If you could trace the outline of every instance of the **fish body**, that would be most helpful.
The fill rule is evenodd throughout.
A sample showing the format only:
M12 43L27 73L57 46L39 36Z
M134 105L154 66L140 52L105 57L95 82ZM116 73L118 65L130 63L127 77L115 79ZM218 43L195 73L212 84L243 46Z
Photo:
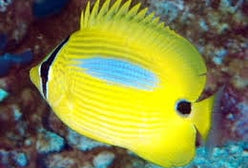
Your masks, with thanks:
M72 34L53 51L38 65L31 69L30 74L31 80L35 85L60 119L71 128L81 134L105 143L126 148L149 161L164 167L182 166L190 162L195 154L197 131L206 140L211 127L213 105L215 97L210 97L201 101L198 100L205 86L207 70L203 59L194 47L185 39L159 22L158 18L154 17L154 13L147 15L147 9L140 10L140 3L130 8L131 0L121 5L121 0L117 0L111 7L110 0L106 0L100 8L99 0L94 3L92 10L88 2L85 12L82 12L80 30Z

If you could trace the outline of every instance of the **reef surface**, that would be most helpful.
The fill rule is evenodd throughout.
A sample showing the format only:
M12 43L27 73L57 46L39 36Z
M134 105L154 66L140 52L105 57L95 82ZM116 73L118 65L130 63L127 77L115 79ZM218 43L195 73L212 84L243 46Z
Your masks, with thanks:
M86 6L86 0L72 0L49 4L53 1L41 0L30 0L22 1L0 0L0 132L0 168L13 168L17 167L32 168L159 168L158 166L151 164L135 155L131 152L124 149L96 142L78 134L65 126L51 110L30 81L28 74L29 69L41 60L58 44L70 34L78 29L81 10ZM206 61L208 69L208 81L207 86L202 97L206 97L224 86L223 95L221 99L219 111L221 115L218 145L213 150L210 157L202 147L198 148L196 158L184 168L248 168L248 156L248 0L208 0L204 1L192 0L147 0L142 2L144 7L149 7L149 12L155 11L156 15L170 27L193 43L203 56ZM50 7L43 10L46 5Z

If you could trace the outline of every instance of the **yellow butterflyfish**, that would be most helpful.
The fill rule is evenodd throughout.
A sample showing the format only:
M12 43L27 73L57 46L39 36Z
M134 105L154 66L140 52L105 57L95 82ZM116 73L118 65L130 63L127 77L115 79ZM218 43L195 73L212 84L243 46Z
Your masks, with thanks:
M140 3L130 8L131 0L124 3L120 0L115 1L113 5L107 0L101 6L99 0L97 0L92 8L89 1L85 10L81 15L80 30L75 32L59 45L38 65L32 68L30 72L30 77L32 81L57 115L65 124L77 132L98 141L128 149L147 160L163 167L170 167L186 165L195 157L197 131L205 141L211 129L213 108L215 100L215 95L198 102L198 100L205 87L207 70L203 59L191 43L164 25L153 13L147 15L147 8L140 10Z

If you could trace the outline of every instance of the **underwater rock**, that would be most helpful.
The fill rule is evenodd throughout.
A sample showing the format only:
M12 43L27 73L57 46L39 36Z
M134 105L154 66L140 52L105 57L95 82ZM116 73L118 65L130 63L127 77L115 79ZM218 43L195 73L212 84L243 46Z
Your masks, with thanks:
M9 93L2 89L0 89L0 102L2 102L9 94Z
M12 66L16 65L20 65L30 63L33 57L33 55L31 51L30 50L26 50L28 51L25 51L19 54L13 54L5 53L4 55L0 56L0 77L7 75L10 70Z
M205 167L218 168L222 167L229 168L244 167L244 168L248 166L248 158L245 151L247 150L244 147L248 142L230 142L225 145L225 146L220 148L218 147L214 148L212 155L209 156L211 157L207 157L208 155L203 147L198 149L197 151L197 155L193 162L189 165L184 168L192 168L196 166Z
M48 155L44 160L42 163L43 166L44 164L44 167L49 168L73 168L77 167L77 164L75 158L71 158L70 156L66 156L59 154L51 154L53 155Z
M27 155L23 152L11 151L0 150L0 167L3 166L7 168L8 167L25 167L27 166L29 161L28 160Z
M6 35L4 34L0 34L0 51L4 49L6 47L7 39Z
M215 57L213 57L213 62L218 65L224 64L223 63L225 56L227 56L228 52L226 49L222 48L218 50L216 50Z
M156 11L156 14L159 16L163 16L166 23L170 23L171 22L178 18L180 13L183 11L184 7L184 1L182 0L175 0L177 1L169 0L150 0L151 7L149 9L152 11Z
M248 102L242 102L237 105L237 106L240 111L238 118L234 124L233 128L236 130L238 136L241 137L242 137L242 139L248 142Z
M18 47L16 46L22 41L26 34L29 27L29 26L33 20L32 18L32 14L31 5L33 0L19 1L4 0L4 3L8 3L13 2L6 10L5 8L5 12L0 15L0 34L5 34L7 38L7 44L8 48L14 49ZM0 0L0 4L1 2L3 0Z
M59 13L65 6L69 1L70 0L52 0L54 1L48 0L34 0L33 9L33 13L35 17L39 18L48 16L54 14Z
M93 162L93 166L94 164L95 168L108 168L112 163L115 157L116 156L112 153L108 151L104 151L98 154L98 155L94 157Z
M53 152L58 152L62 150L65 145L65 142L63 138L56 134L52 132L42 129L41 128L40 133L38 136L38 139L36 143L36 149L37 149L39 153L43 154L47 154Z
M12 0L0 0L0 12L5 12L6 11L8 6L12 3Z
M13 152L11 153L13 158L13 159L18 166L23 167L27 166L28 162L28 161L27 157L25 153L21 153Z
M0 113L0 131L2 134L0 153L0 168L25 166L36 167L43 165L39 163L45 162L43 167L50 168L73 168L77 167L88 168L95 168L96 162L101 162L101 158L98 160L99 155L104 159L104 153L111 153L108 162L102 165L111 164L106 167L117 168L161 168L136 157L125 153L121 154L118 148L110 148L110 150L98 151L107 145L86 138L66 128L61 129L61 127L53 118L49 118L49 127L58 134L48 131L41 131L37 132L41 126L40 122L44 116L42 111L46 110L44 101L39 98L37 92L28 82L27 77L20 76L16 76L17 80L11 80L6 74L17 61L15 57L21 51L25 51L30 47L35 53L35 59L32 63L36 64L43 57L65 37L78 28L78 23L80 12L86 1L78 0L74 0L68 1L68 8L62 13L51 19L47 17L46 12L41 13L45 18L41 20L36 18L35 24L31 24L33 21L33 0L20 1L0 0L0 10L5 9L1 12L0 21L0 36L0 58L4 61L0 68L7 70L3 73L5 78L0 82L3 87L2 100L5 102L1 102L4 107ZM248 9L248 1L242 0L233 1L229 0L185 1L148 0L149 7L150 11L154 11L172 28L188 39L196 45L207 62L209 72L211 79L206 89L208 93L215 90L224 83L228 88L224 95L224 105L221 109L225 116L225 121L222 125L225 132L223 136L226 139L245 140L241 142L231 142L222 147L215 148L213 151L213 157L207 158L204 148L198 148L195 160L189 165L183 168L194 168L198 167L205 168L215 168L219 167L232 168L246 168L248 161L247 105L248 90L247 89L248 45L247 41L248 37ZM22 88L17 81L23 84L24 89L28 88L32 93L25 92L22 97L19 93ZM10 67L3 68L7 62L12 62ZM6 150L10 148L18 148L18 151L12 150ZM56 2L48 2L48 0L41 0L47 3L58 3ZM60 3L66 5L65 0ZM11 55L4 58L7 53ZM69 150L65 145L69 144ZM38 154L38 158L32 156ZM114 160L110 160L114 154ZM43 10L49 13L48 9ZM10 4L4 6L6 2ZM10 88L15 88L13 92ZM34 1L37 5L38 0ZM26 63L23 67L27 68ZM10 153L14 151L15 155ZM15 103L23 102L19 104Z
M69 145L78 149L82 151L88 151L98 147L108 147L109 145L99 142L95 141L84 136L79 134L76 132L68 128L68 134L66 138L68 142Z

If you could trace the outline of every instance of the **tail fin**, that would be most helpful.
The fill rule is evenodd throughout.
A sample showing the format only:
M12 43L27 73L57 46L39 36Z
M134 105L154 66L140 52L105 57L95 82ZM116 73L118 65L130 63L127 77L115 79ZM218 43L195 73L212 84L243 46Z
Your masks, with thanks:
M209 131L208 135L205 141L205 144L207 151L209 154L212 153L213 148L216 147L217 144L219 144L222 133L221 135L221 127L220 127L222 122L220 121L223 119L223 115L221 112L221 98L223 94L225 87L223 87L225 86L221 87L215 95L214 106L213 105L212 116L212 122L211 127Z
M216 143L213 141L217 141L217 134L219 126L217 125L221 122L218 121L221 119L220 110L219 111L220 105L220 99L223 93L224 87L223 87L215 94L206 99L203 100L199 102L194 103L192 109L191 121L194 123L202 138L206 144L207 145L211 143Z

